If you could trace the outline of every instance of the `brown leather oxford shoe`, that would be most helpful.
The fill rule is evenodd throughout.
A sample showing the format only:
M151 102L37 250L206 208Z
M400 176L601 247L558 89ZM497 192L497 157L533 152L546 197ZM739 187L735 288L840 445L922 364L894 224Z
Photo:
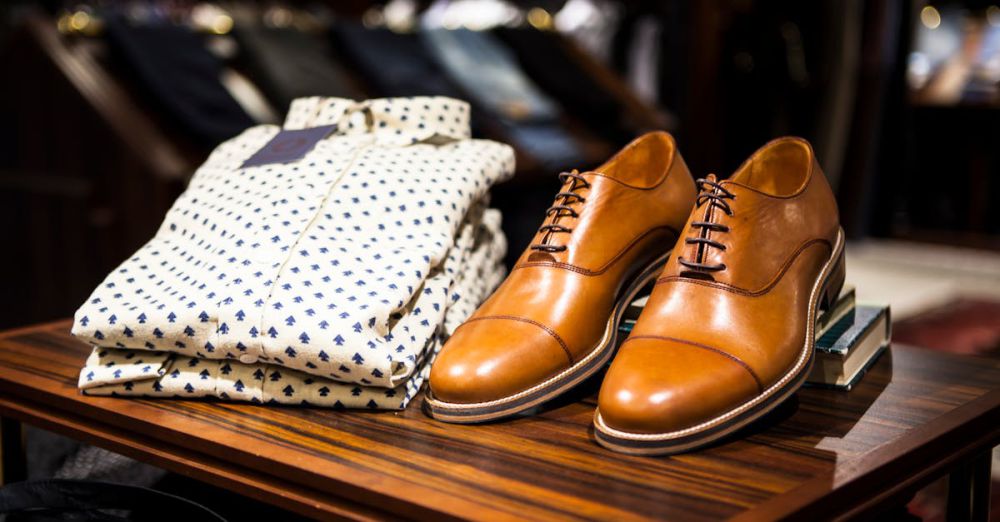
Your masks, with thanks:
M844 279L843 234L834 197L807 141L796 138L781 138L762 147L728 180L717 182L713 176L699 182L701 191L674 256L667 264L631 334L622 345L602 384L595 420L595 435L599 443L616 451L634 454L666 454L684 451L715 441L765 414L795 392L808 374L813 360L815 322L820 308L835 302Z
M655 131L638 138L594 172L560 174L563 185L529 248L524 252L503 284L449 339L432 367L425 409L433 418L448 422L467 423L491 420L521 412L559 395L602 368L616 350L616 333L623 311L643 286L650 284L661 271L696 198L696 187L669 134Z

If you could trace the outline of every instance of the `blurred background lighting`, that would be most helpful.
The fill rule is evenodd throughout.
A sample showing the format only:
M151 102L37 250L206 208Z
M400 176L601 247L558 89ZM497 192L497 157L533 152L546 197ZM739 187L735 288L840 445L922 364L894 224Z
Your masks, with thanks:
M935 29L941 25L941 16L938 10L932 6L926 6L921 10L920 17L921 23L929 29Z

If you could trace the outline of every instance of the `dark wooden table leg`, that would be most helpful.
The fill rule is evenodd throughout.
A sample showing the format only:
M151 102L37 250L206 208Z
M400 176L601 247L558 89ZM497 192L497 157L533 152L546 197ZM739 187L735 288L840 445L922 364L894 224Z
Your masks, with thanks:
M0 484L7 484L22 481L27 478L27 472L22 425L19 421L3 417L0 421Z
M950 474L949 479L947 511L947 521L985 521L989 520L991 484L991 452L987 451L961 464Z
M986 451L979 457L972 462L971 515L971 520L976 521L986 521L990 519L990 509L992 478L991 468L992 460L992 451Z

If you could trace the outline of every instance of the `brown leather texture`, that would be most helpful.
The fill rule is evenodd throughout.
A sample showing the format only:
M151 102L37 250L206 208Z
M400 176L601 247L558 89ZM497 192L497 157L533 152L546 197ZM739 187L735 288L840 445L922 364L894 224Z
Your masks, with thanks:
M651 132L634 140L610 160L592 172L578 173L585 181L568 176L560 192L572 192L580 197L557 197L556 205L562 204L572 210L550 210L532 244L542 247L526 249L505 281L444 346L431 371L430 384L433 395L440 401L463 404L486 402L501 399L537 385L573 365L595 349L600 342L619 295L636 274L672 248L697 196L695 184L677 150L673 138L665 132ZM572 231L544 229L544 225L556 225Z
M834 251L840 227L835 199L807 141L796 138L781 138L763 146L728 179L717 183L719 188L705 183L676 248L628 339L623 343L603 382L598 409L605 426L628 433L672 433L706 422L754 398L787 374L803 350L813 287ZM686 267L682 260L708 269ZM716 206L708 193L723 200Z

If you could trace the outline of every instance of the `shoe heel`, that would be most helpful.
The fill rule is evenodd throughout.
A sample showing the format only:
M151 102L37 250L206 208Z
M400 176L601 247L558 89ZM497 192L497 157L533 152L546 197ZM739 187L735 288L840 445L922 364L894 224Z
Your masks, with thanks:
M844 284L846 275L846 263L844 253L845 252L841 251L835 264L827 278L823 291L820 297L819 309L827 311L833 308L839 296Z

